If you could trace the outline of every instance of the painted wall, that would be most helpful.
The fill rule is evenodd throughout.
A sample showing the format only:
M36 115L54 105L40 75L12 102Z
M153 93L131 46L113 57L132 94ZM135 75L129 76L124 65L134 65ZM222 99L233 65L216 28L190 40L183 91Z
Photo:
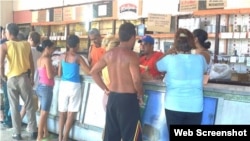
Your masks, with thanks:
M227 7L225 7L225 9L229 9L240 8L249 8L250 6L250 0L236 0L238 1L232 0L227 0Z
M63 4L63 0L13 0L13 11L31 10L40 9L55 7L62 6Z
M0 0L0 25L3 26L4 26L8 23L13 22L13 13L12 15L13 9L13 4L12 0Z
M82 3L86 3L96 1L101 1L99 0L13 0L13 7L14 11L26 10L35 9L39 9L53 7L67 5ZM143 16L147 15L148 12L159 13L167 13L176 14L178 10L178 0L171 1L153 0L142 0L144 9L143 12ZM227 0L227 7L224 9L241 8L249 8L250 6L250 0L237 0L236 4L235 1L236 0Z
M14 5L13 7L14 11L29 10L34 10L47 8L63 6L68 5L70 5L79 4L92 2L99 1L101 0L12 0L14 1Z

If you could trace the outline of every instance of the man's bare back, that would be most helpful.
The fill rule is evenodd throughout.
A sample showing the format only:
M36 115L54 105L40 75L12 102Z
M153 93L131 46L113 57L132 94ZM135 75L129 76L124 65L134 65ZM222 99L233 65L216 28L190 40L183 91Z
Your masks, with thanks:
M105 54L104 58L107 64L110 80L110 91L112 91L122 93L137 93L137 91L134 85L133 77L136 79L136 77L140 77L139 70L139 61L138 57L135 52L126 47L118 47L111 50Z
M140 103L142 103L143 90L141 77L139 69L139 58L135 52L133 50L136 38L134 26L129 23L125 23L120 27L119 31L119 35L120 43L118 47L112 49L105 53L101 59L94 65L90 72L92 76L92 77L98 86L103 89L106 93L111 92L109 91L120 93L131 93L137 94ZM110 83L109 87L106 86L103 81L100 75L99 74L102 70L102 69L107 66L109 74L110 82Z

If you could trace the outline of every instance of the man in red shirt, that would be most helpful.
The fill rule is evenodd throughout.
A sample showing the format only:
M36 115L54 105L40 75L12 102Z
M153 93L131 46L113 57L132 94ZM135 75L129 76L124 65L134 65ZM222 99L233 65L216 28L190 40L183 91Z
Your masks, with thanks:
M105 48L104 48L101 46L102 40L99 30L95 28L92 28L88 33L89 38L91 42L91 46L89 48L88 60L90 64L91 68L92 68L97 61L101 58L106 51Z
M140 50L142 55L140 58L140 71L142 75L142 79L145 80L153 80L157 79L161 80L163 78L163 74L157 70L156 65L157 60L163 56L163 53L158 51L154 51L154 38L148 35L145 36L141 38L143 39L139 40L139 43L141 43L141 50Z

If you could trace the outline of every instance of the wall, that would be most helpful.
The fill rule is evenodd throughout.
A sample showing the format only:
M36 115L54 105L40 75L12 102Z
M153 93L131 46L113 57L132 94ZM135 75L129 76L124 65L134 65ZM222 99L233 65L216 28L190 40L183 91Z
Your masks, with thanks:
M55 7L62 6L63 4L63 0L12 0L14 1L13 6L13 10L16 11L29 10L42 9L46 8Z
M13 13L12 15L13 9L13 1L11 0L0 0L0 25L3 26L4 26L8 23L13 22Z
M227 6L224 8L226 9L241 8L249 8L250 6L250 0L236 0L238 1L232 0L227 0Z
M35 9L39 9L53 7L65 5L68 5L82 3L86 3L96 1L101 1L99 0L13 0L14 1L13 6L14 11L26 10ZM176 14L178 9L178 2L177 0L171 1L153 0L142 0L144 4L143 5L144 9L143 12L143 16L147 15L148 12L161 13L167 13ZM227 5L225 9L240 8L249 8L250 6L250 0L237 0L237 2L234 1L236 0L227 0Z
M88 3L98 1L102 1L100 0L14 0L13 7L14 11L29 10L34 10L47 8L56 7L67 5L73 5L77 4Z

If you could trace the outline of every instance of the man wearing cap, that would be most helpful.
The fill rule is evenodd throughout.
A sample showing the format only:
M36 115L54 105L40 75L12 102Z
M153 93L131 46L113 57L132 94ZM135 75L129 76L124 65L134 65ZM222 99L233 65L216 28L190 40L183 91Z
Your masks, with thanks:
M141 46L140 50L142 55L140 58L140 72L142 75L142 79L145 80L150 80L157 79L161 80L163 78L163 74L157 70L156 65L156 61L163 56L163 53L158 51L154 51L154 38L148 35L147 35L143 37L142 38L142 39L138 41L141 45Z

